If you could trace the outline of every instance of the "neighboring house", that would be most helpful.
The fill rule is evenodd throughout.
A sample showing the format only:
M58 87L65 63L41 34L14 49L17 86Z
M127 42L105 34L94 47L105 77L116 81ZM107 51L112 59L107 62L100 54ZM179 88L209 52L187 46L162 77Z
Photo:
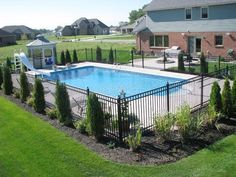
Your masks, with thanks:
M145 21L145 16L141 16L143 17L138 18L135 22L131 24L127 24L123 26L121 26L120 30L122 34L129 34L133 33L134 27L135 29L137 25L138 26L144 19Z
M8 32L11 33L12 33L16 36L17 40L26 39L34 39L35 37L38 33L37 31L32 29L28 27L23 25L18 25L20 26L6 26L2 28L3 30Z
M108 26L107 26L103 23L97 19L91 19L81 18L77 20L71 25L63 27L62 34L64 36L81 35L104 35L109 34L109 30L110 30Z
M120 31L120 27L116 26L110 26L109 29L110 27L110 32L108 33L113 34L121 32Z
M159 51L174 46L180 46L180 48L186 52L196 55L202 52L209 56L227 56L227 49L233 49L236 51L236 0L177 0L153 0L145 9L146 15L146 19L136 26L134 31L137 35L137 49L145 51Z
M0 46L4 46L9 45L16 44L16 36L13 34L5 31L1 29L0 30Z

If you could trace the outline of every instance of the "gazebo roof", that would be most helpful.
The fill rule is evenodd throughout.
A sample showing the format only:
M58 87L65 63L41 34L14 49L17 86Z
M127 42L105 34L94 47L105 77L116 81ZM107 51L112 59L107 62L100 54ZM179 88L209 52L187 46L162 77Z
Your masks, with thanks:
M57 43L53 42L52 42L46 39L42 36L37 36L37 39L32 42L28 44L27 43L27 47L40 47L45 46L48 45L46 46L50 45L54 45Z

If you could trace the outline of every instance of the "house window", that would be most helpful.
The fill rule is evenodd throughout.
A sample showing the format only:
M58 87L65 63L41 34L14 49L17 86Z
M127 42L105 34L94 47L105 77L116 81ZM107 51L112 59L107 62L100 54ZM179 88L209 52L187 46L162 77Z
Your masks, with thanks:
M185 12L186 16L186 20L191 20L192 16L191 18L192 14L192 10L190 9L186 9Z
M203 19L207 19L208 17L208 7L202 7L201 10L201 18Z
M150 36L150 38L149 43L150 47L169 47L169 37L166 35L157 35L153 36Z
M221 35L216 35L215 38L215 46L223 46L223 36Z

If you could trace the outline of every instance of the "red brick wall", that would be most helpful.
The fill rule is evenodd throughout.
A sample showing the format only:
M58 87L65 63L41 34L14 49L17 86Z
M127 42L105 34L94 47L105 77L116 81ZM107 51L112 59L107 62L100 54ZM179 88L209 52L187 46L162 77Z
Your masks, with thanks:
M164 33L158 33L142 32L137 35L136 41L137 49L140 50L140 45L141 45L141 50L150 52L151 51L159 51L165 49L163 48L150 48L149 43L149 37L152 35L169 35L169 47L176 45L181 47L182 50L187 51L188 49L188 43L187 45L188 40L188 36L193 36L200 37L202 40L201 44L202 52L203 52L207 55L208 54L211 56L218 56L220 55L226 57L227 55L227 50L231 48L236 52L236 32L230 32L230 35L227 35L228 32L201 32L197 33L185 32L183 37L182 33L178 32ZM221 47L216 47L215 44L215 35L223 35L223 46ZM140 44L140 40L141 40L141 44Z

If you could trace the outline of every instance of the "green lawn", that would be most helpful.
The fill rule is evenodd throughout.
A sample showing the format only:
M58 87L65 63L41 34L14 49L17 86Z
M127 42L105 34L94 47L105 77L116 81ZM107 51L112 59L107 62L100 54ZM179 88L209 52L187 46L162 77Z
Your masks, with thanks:
M212 146L178 162L170 164L157 166L135 166L118 164L105 160L100 156L89 150L85 146L51 126L46 122L23 110L14 104L8 101L4 98L0 97L0 177L34 177L38 176L47 177L60 177L93 176L141 176L149 177L152 176L164 176L168 177L173 176L215 176L236 176L236 135L230 136Z

